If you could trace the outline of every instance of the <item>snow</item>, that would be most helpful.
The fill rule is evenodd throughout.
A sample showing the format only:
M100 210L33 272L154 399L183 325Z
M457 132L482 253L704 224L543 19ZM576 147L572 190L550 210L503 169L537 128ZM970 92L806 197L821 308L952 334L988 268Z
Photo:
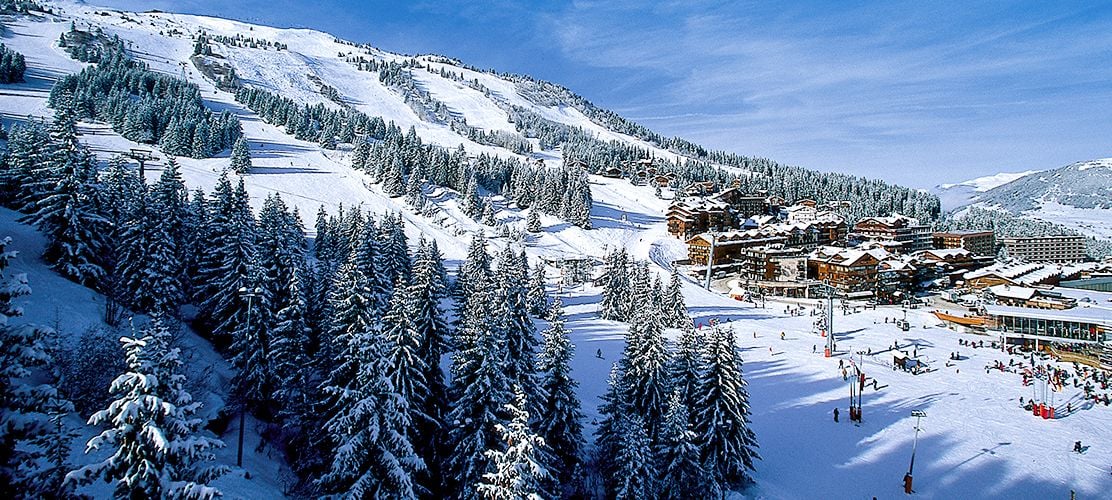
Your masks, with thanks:
M941 184L938 188L947 189L951 189L955 187L962 186L971 187L974 192L984 192L994 188L1008 183L1020 178L1039 172L1039 170L1026 170L1028 171L1014 173L1004 172L951 184Z
M1091 168L1112 168L1112 158L1107 158L1103 159L1100 159L1083 162L1077 165L1077 170L1082 171L1087 170Z
M837 359L822 357L823 338L811 331L815 317L784 315L785 303L768 302L766 310L702 291L689 284L684 293L699 324L716 317L737 331L753 410L752 423L760 445L755 487L742 493L749 498L891 498L902 494L901 478L908 468L915 422L911 410L925 410L914 472L916 494L923 498L1031 498L1067 496L1071 488L1081 497L1102 496L1112 485L1108 465L1112 459L1112 440L1102 430L1112 423L1110 408L1089 406L1063 418L1042 421L1020 408L1019 397L1031 398L1031 388L1023 387L1018 373L986 372L983 367L1000 359L1007 366L1009 356L997 350L958 346L958 339L988 342L996 338L962 334L936 326L938 321L925 310L906 311L913 330L905 333L883 320L903 317L899 307L883 307L845 316L836 311L834 321L838 342ZM572 299L567 311L577 354L573 367L577 379L585 382L581 389L590 432L600 419L596 408L611 364L621 352L624 325L596 319L593 303ZM849 391L838 369L838 360L861 363L867 376L879 380L880 391L866 387L863 404L864 423L833 423L830 412L837 406L845 416ZM911 355L916 344L920 355L934 371L918 375L892 370L890 347L895 340ZM1067 401L1078 408L1080 391L1069 387L1054 396L1060 414ZM1070 452L1076 439L1092 447L1083 455ZM952 351L964 356L953 368L944 366ZM809 312L815 308L814 300L802 302ZM871 349L872 355L848 354ZM601 348L604 360L594 357Z
M1023 216L1035 219L1040 219L1056 223L1075 230L1084 235L1104 239L1112 239L1112 210L1105 208L1081 208L1063 204L1055 200L1043 200L1037 210L1024 211Z
M752 420L760 446L754 486L742 494L754 498L890 498L902 494L900 480L907 468L913 431L912 409L926 410L915 469L916 492L924 498L1065 497L1072 487L1083 497L1096 497L1111 489L1112 437L1105 431L1112 422L1112 409L1088 406L1057 420L1038 420L1019 409L1018 397L1031 397L1016 374L984 371L983 366L1008 357L999 351L959 347L958 339L992 341L946 330L924 309L906 312L914 330L903 333L883 319L902 317L900 309L883 307L833 319L839 340L838 359L849 360L849 351L870 350L875 355L853 356L884 388L865 391L863 424L833 423L829 413L849 395L835 361L807 349L826 340L811 332L815 316L785 314L786 304L770 301L767 308L755 307L688 283L683 290L691 313L699 325L717 317L737 331L754 413ZM316 31L271 28L215 18L157 13L98 16L85 4L59 2L67 14L95 23L131 42L131 50L158 70L177 75L193 48L188 35L200 29L230 36L238 33L288 44L289 52L217 46L245 80L302 102L334 104L322 97L307 75L314 75L335 88L356 108L417 130L422 139L448 147L464 144L469 153L512 154L504 150L472 143L444 126L422 121L395 92L382 86L374 73L360 72L336 54L363 51ZM420 234L436 239L452 270L465 253L472 232L490 230L461 214L453 192L435 187L427 193L439 212L431 218L415 214L399 200L389 198L350 167L346 150L326 151L266 124L187 66L186 77L200 85L207 106L239 115L252 150L256 170L244 180L256 210L269 192L279 192L310 226L320 204L333 213L340 204L403 213L412 242ZM586 231L553 217L541 216L544 232L524 239L530 257L601 256L621 245L662 274L687 252L682 242L668 235L663 217L671 192L658 199L648 187L631 186L628 181L591 176L593 230ZM26 306L28 320L59 326L71 336L100 321L103 297L57 276L37 259L44 241L31 228L15 223L15 213L1 211L0 233L13 236L13 249L21 250L12 270L27 273L34 292ZM589 434L599 422L598 404L628 325L596 318L600 290L589 285L550 290L562 297L577 355L573 361ZM83 67L52 44L69 25L68 19L35 21L19 18L8 23L4 43L28 56L28 83L0 87L0 111L6 123L28 115L50 117L44 101L53 79ZM284 466L278 453L269 447L257 454L259 424L249 419L245 461L254 478L246 481L238 470L215 483L230 498L282 498ZM431 95L481 129L513 131L503 112L475 89L418 69L414 76ZM574 108L538 106L523 98L509 80L441 63L428 63L481 81L495 96L559 122L583 127L603 140L617 140L649 148L658 158L676 155L598 126ZM189 367L214 367L207 395L196 395L210 412L219 406L231 369L209 345L188 331ZM178 158L188 187L212 190L228 158L199 159ZM81 123L81 138L102 158L137 146L101 124ZM891 371L891 343L915 344L936 371L919 375ZM526 218L500 197L494 197L498 220L523 228ZM221 463L234 463L236 421L222 437L229 446L218 453ZM1078 391L1068 387L1056 401L1077 403ZM559 164L559 151L538 152L548 164ZM1078 438L1091 447L1085 454L1069 453ZM951 351L966 356L953 367L943 366ZM402 56L371 50L371 57L400 61ZM147 168L150 181L159 176L161 161ZM492 238L494 250L513 242ZM1004 179L998 179L971 184L976 189ZM174 37L164 35L173 28L186 34ZM794 301L811 310L815 301Z
M63 278L47 267L40 257L46 241L34 228L17 222L20 214L0 207L0 238L11 236L12 241L8 249L19 253L11 262L10 273L26 273L32 294L15 300L24 308L24 315L11 321L16 324L35 324L49 327L57 331L60 343L75 343L80 335L91 327L107 327L103 322L104 296ZM280 475L286 467L278 451L266 445L259 454L254 451L259 444L262 427L249 417L244 457L245 468L256 478L250 481L242 479L243 469L234 468L238 427L235 421L221 438L227 446L217 452L217 463L232 466L232 472L213 483L230 499L282 498ZM195 371L194 376L207 371L197 386L203 388L203 392L197 392L190 386L194 400L203 403L199 416L212 419L223 406L232 376L232 368L210 344L186 326L177 341L182 349L184 366ZM73 442L69 459L71 463L84 464L104 458L112 451L106 449L84 455L85 443L99 432L74 415L68 419L66 424L81 431L79 438ZM96 483L79 491L100 498L111 496L111 487L104 483Z

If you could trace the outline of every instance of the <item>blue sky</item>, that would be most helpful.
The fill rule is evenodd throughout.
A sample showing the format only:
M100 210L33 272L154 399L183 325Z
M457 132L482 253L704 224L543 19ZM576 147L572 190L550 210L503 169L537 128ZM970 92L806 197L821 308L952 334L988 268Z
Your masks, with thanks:
M476 66L528 74L565 85L590 100L668 135L679 135L708 146L818 169L878 177L920 188L1005 171L1054 168L1075 161L1112 156L1112 2L814 2L736 2L691 0L670 2L585 1L487 2L435 1L396 2L257 0L100 0L101 5L141 9L150 8L220 16L273 25L316 28L352 40L403 53L442 53Z

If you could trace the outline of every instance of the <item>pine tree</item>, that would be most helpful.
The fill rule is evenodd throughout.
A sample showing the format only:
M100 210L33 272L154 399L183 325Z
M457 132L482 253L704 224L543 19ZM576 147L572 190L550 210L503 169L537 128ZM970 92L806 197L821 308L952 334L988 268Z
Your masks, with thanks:
M677 341L676 348L670 369L670 376L675 395L679 395L681 404L688 408L692 408L696 405L695 394L700 380L703 363L702 349L705 339L701 332L690 322L682 331Z
M406 203L419 211L425 207L427 200L425 196L421 179L414 171L408 178L405 191L406 193Z
M389 302L387 313L382 320L384 337L388 344L387 355L391 366L390 377L395 390L401 398L410 403L408 419L412 422L427 421L427 416L419 414L423 407L423 400L429 394L425 378L428 368L420 354L422 339L419 332L415 329L412 316L408 306L412 302L408 294L409 290L403 283L395 286L394 292Z
M535 326L529 315L525 285L525 270L522 266L522 262L510 247L506 247L500 256L496 278L498 290L497 301L501 303L497 309L504 314L496 319L501 324L505 342L507 358L507 376L525 392L533 405L537 405L544 400L539 388L536 370L536 349L537 343ZM531 410L537 410L535 406Z
M95 286L105 273L100 259L105 243L103 239L107 223L97 212L95 203L98 198L95 160L92 154L78 145L72 111L60 111L56 115L51 131L53 151L48 161L35 177L35 198L23 210L29 214L20 220L32 224L47 237L48 242L44 251L44 259L63 275L87 286Z
M454 498L473 499L478 497L474 487L491 468L491 460L483 454L497 445L498 437L493 434L494 426L504 421L504 405L510 401L512 378L507 375L507 352L505 337L500 324L489 321L492 314L499 314L504 305L491 291L490 283L480 275L469 298L467 313L457 335L457 350L453 356L451 393L453 406L446 420L452 424L449 430L450 454L446 462L448 475L455 484Z
M527 217L526 231L533 233L539 233L542 229L542 225L539 216L538 210L532 209Z
M615 498L619 500L631 500L657 498L655 459L651 442L642 419L636 415L625 415L620 421L619 432L620 440L617 461L616 489L614 491Z
M116 451L107 459L83 467L69 474L66 480L87 483L99 478L115 483L115 498L159 498L163 497L209 499L219 496L220 492L206 484L225 472L225 468L206 465L214 458L212 449L224 446L220 441L200 435L203 420L195 416L200 407L184 389L185 377L180 372L180 350L169 346L169 333L161 319L155 318L140 338L125 337L121 339L126 354L128 369L113 382L111 390L118 397L107 408L96 413L89 420L90 425L108 425L107 429L89 440L86 452L107 447Z
M720 329L715 327L709 335L704 365L695 396L697 403L693 417L698 446L702 449L702 462L710 475L710 479L724 488L741 486L752 481L748 471L754 469L754 459L759 458L756 452L757 444L755 435L749 427L749 405L746 384L742 376L741 360L737 350L735 335L731 329Z
M625 321L632 317L628 306L630 285L628 266L628 256L623 248L612 252L608 255L607 259L600 311L600 316L604 319L620 321Z
M253 166L250 150L246 138L242 136L236 140L232 148L230 160L230 165L233 172L242 175L246 175L250 173Z
M538 357L538 371L541 377L540 391L545 397L540 409L536 426L537 432L545 441L555 461L551 465L551 469L559 484L567 485L572 482L574 472L581 462L581 453L583 446L581 405L577 395L578 382L571 375L570 361L574 355L574 348L564 327L563 305L558 297L553 303L548 314L549 328L545 330L543 347Z
M48 346L49 331L30 325L13 325L13 319L22 315L22 309L11 300L31 294L24 274L10 276L6 270L15 253L7 249L12 239L4 238L0 243L0 496L8 499L47 493L35 485L34 470L50 449L42 445L42 440L52 434L49 418L52 408L64 405L52 383L33 382L32 376L41 370L49 368L53 362Z
M511 418L509 424L498 424L494 427L501 435L501 443L498 448L487 450L484 455L492 462L493 471L484 474L481 481L476 488L480 497L486 500L538 500L551 497L547 490L546 486L553 478L541 460L542 452L545 446L545 440L531 431L528 424L527 397L520 388L515 388L514 402L504 406Z
M323 391L332 398L334 412L324 425L335 446L330 469L317 481L325 492L351 498L416 498L420 491L414 479L415 474L424 468L424 463L415 453L408 437L411 432L408 403L396 390L392 380L387 340L375 324L364 329L352 331L339 354L340 369L331 376ZM352 378L346 379L338 377L338 373L352 374Z
M448 350L450 331L438 302L447 295L442 275L441 257L434 244L428 244L422 239L418 246L412 285L408 288L406 309L410 318L413 334L419 341L417 353L425 370L421 377L425 382L426 392L420 400L412 402L415 418L413 443L416 450L428 466L426 473L420 480L432 496L443 495L440 468L447 450L445 420L448 409L448 392L440 362L442 357Z
M544 262L538 262L529 279L529 283L527 295L527 299L530 314L539 317L545 314L548 307L548 298L546 290L546 272Z
M489 255L486 251L486 243L481 232L474 235L469 247L467 257L461 266L457 276L454 288L456 299L456 315L457 321L462 321L466 314L471 295L476 291L478 282L488 282L491 278L491 260Z
M284 300L274 317L274 326L270 333L270 364L275 376L276 388L275 398L279 407L279 414L288 420L297 418L307 411L309 387L311 376L309 362L311 329L308 323L308 309L306 292L301 276L308 274L308 270L298 270L290 274Z
M683 297L682 282L679 275L678 267L674 266L671 275L668 287L664 296L664 309L663 313L665 320L665 326L672 328L682 328L692 323Z
M218 182L213 195L211 216L205 231L209 246L198 266L198 276L194 281L198 284L200 305L205 321L219 340L226 341L245 323L248 301L239 290L244 289L252 290L258 285L253 281L257 276L254 269L256 236L256 228L254 218L249 206L242 180L234 191L225 175ZM256 317L257 324L265 324L266 319ZM270 307L266 306L255 311L256 315Z
M608 492L617 488L619 462L618 457L621 449L623 420L628 411L629 406L623 399L627 391L624 385L624 377L622 371L622 362L613 364L609 375L607 389L601 398L603 402L599 407L599 412L603 417L595 431L595 456L598 463L598 472Z
M637 312L626 337L626 346L622 361L627 394L623 398L630 406L630 412L643 418L643 423L652 444L657 442L667 405L668 398L672 391L668 372L669 357L658 315L652 305L651 299L642 293ZM648 277L639 272L639 277L634 281L645 281Z
M401 159L397 158L384 170L383 187L383 193L392 198L402 196L405 192L405 186L403 178L405 169Z
M701 463L701 453L696 441L696 435L691 429L690 419L687 408L684 404L682 395L677 390L669 401L669 407L657 452L657 456L664 469L660 481L661 498L680 500L714 497L713 490L706 480L706 472Z

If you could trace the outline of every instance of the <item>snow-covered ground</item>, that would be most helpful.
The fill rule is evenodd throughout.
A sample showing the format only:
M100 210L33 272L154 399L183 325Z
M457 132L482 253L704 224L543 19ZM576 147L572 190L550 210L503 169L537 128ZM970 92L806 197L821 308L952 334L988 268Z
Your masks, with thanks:
M10 237L12 241L7 250L19 252L5 272L12 275L25 274L32 291L31 295L15 300L24 310L24 315L13 321L18 324L28 323L48 327L58 332L57 339L61 345L74 345L85 331L91 328L109 328L103 321L105 297L63 278L47 267L40 257L47 241L34 228L17 222L20 214L0 207L0 238ZM283 496L281 476L288 471L279 451L270 446L260 446L262 427L249 417L246 424L244 469L236 468L214 483L229 499L279 498ZM192 379L201 391L191 389L194 399L202 402L201 415L211 419L224 405L233 373L231 366L211 345L186 327L176 341L183 351L183 360ZM69 461L75 465L104 459L107 450L84 455L85 442L100 431L87 426L76 414L66 420L68 428L80 430L80 437L72 443ZM234 466L237 452L238 422L234 420L221 437L226 446L217 452L218 463ZM101 499L112 495L110 485L97 483L78 491ZM243 479L244 470L249 471L253 479Z
M765 309L706 293L688 283L688 305L697 322L705 324L714 317L736 331L753 408L752 425L760 444L755 487L744 493L751 498L889 498L902 496L902 477L909 467L915 422L911 410L925 411L914 470L916 496L922 498L1068 498L1071 488L1082 498L1099 498L1112 489L1112 439L1106 431L1112 423L1112 408L1080 403L1081 391L1070 386L1053 396L1059 415L1069 402L1075 412L1054 420L1038 419L1021 408L1019 399L1032 397L1032 387L1023 387L1020 374L984 369L995 362L1030 360L988 348L994 338L960 333L938 326L938 320L921 308L906 313L913 328L904 333L893 324L905 313L898 307L883 307L845 316L837 308L834 315L838 354L831 358L823 358L825 339L813 332L812 300L801 317L784 313L789 304L768 302ZM598 320L590 292L568 299L569 327L578 350L574 366L592 429L599 418L596 408L611 364L621 352L625 325ZM852 360L862 367L869 380L863 398L863 423L848 423L849 383L843 380L838 363ZM917 375L892 369L893 341L904 351L929 360L930 372ZM959 339L985 342L985 349L959 346ZM1070 451L1077 440L1089 447L1083 455ZM833 423L832 409L840 408L841 423ZM946 366L952 352L960 353L962 359ZM879 390L873 390L872 379L877 379ZM595 357L600 348L604 359Z
M938 187L942 189L949 189L962 186L971 188L975 192L984 192L1004 184L1006 184L1020 178L1038 172L1037 170L1029 170L1027 171L1014 173L1004 172L956 183L939 185Z
M1063 204L1053 200L1042 201L1040 208L1036 210L1024 212L1024 216L1053 222L1075 230L1085 235L1103 239L1112 239L1112 210L1096 208L1081 208Z
M1033 418L1019 409L1019 397L1031 396L1016 374L984 371L985 364L1008 358L998 351L958 347L958 338L973 339L933 325L938 322L921 309L907 313L915 329L904 333L882 320L903 315L900 310L883 308L835 318L840 354L831 360L821 357L822 338L811 332L814 317L785 314L785 305L769 302L764 310L688 284L684 290L691 313L701 325L716 317L736 329L750 386L753 424L761 446L755 485L746 495L755 498L887 498L902 495L901 480L910 456L914 409L926 410L916 463L915 484L919 496L934 498L1067 498L1071 488L1082 498L1099 496L1112 489L1112 437L1106 431L1112 423L1112 408L1092 406L1051 422ZM312 30L282 30L219 19L161 13L96 16L97 7L59 2L83 30L90 22L130 42L130 50L158 70L178 75L193 46L188 36L202 28L212 34L243 34L290 45L285 52L217 46L248 84L261 86L303 102L328 103L307 77L313 75L337 89L356 108L415 129L424 140L452 148L462 143L472 153L513 154L469 141L442 125L422 121L395 92L382 86L374 73L361 72L336 54L364 51ZM453 270L475 231L495 232L461 214L453 192L436 187L428 193L439 213L425 218L370 184L362 173L351 170L345 151L324 151L312 143L298 141L262 121L187 65L184 74L201 87L207 106L239 115L251 147L256 169L244 179L256 209L268 193L279 192L310 227L319 205L334 213L340 205L403 213L411 237L435 238ZM651 188L631 186L628 181L591 176L593 230L586 231L553 217L543 216L544 233L524 237L530 257L567 255L600 257L620 245L664 274L686 251L681 242L667 235L663 215L669 200L655 197ZM28 116L51 116L44 101L54 79L82 68L52 43L69 27L69 19L31 21L24 18L10 21L2 42L28 56L28 83L0 86L0 111L6 123ZM597 319L598 288L583 286L559 290L567 306L568 326L578 350L574 365L590 432L594 429L610 366L621 352L626 325ZM102 297L49 273L37 259L42 239L7 212L0 217L0 236L12 235L21 254L15 270L28 272L34 290L26 319L76 332L99 321ZM512 131L504 113L472 88L430 72L414 71L423 88L477 128ZM445 68L478 80L496 96L560 122L580 126L602 138L648 145L593 123L574 108L537 106L520 95L511 81L450 65ZM236 473L218 483L229 498L273 498L281 496L280 461L271 449L256 455L257 434L250 434L247 457L253 480L237 480ZM865 391L863 424L847 423L848 384L842 380L837 360L849 360L849 351L872 350L874 355L855 358L882 389ZM188 187L211 190L229 159L223 157L203 160L179 158ZM101 124L82 123L82 137L102 158L138 147ZM937 370L920 375L891 371L891 342L916 345ZM211 398L223 394L229 367L200 338L187 337L203 364L216 366ZM523 228L524 214L496 196L498 219ZM1077 391L1069 387L1057 397L1061 407L1077 398ZM1076 439L1091 447L1083 456L1069 452ZM965 356L955 367L943 366L952 351ZM550 164L559 164L559 151L538 152ZM401 60L401 56L369 49L380 60ZM234 445L222 451L221 461L234 461ZM840 406L843 423L833 424L831 411ZM147 171L151 181L160 174L159 161ZM504 238L491 239L494 248L510 244ZM653 148L659 158L673 154Z

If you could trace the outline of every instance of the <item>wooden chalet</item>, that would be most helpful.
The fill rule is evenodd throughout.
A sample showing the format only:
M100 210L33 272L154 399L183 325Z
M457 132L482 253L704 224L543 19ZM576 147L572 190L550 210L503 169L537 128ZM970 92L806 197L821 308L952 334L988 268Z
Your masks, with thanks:
M724 203L711 200L700 200L694 202L682 201L674 203L669 207L666 217L669 233L678 238L688 238L693 234L711 231L721 231L733 228L735 223L734 217L728 206Z
M610 167L601 171L600 174L601 176L611 178L620 178L624 177L622 168L616 167Z
M713 244L714 250L712 265L716 266L736 263L741 257L744 249L753 247L776 244L784 244L785 238L781 236L768 236L755 231L735 231L714 235L707 233L699 234L687 240L689 260L691 264L700 265L706 265L712 247L711 238L715 239Z
M826 257L821 254L814 256L808 260L808 269L811 276L820 281L829 281L829 284L848 296L864 297L873 295L877 285L879 266L881 259L877 255L882 255L879 250L870 251L852 250L845 250Z

